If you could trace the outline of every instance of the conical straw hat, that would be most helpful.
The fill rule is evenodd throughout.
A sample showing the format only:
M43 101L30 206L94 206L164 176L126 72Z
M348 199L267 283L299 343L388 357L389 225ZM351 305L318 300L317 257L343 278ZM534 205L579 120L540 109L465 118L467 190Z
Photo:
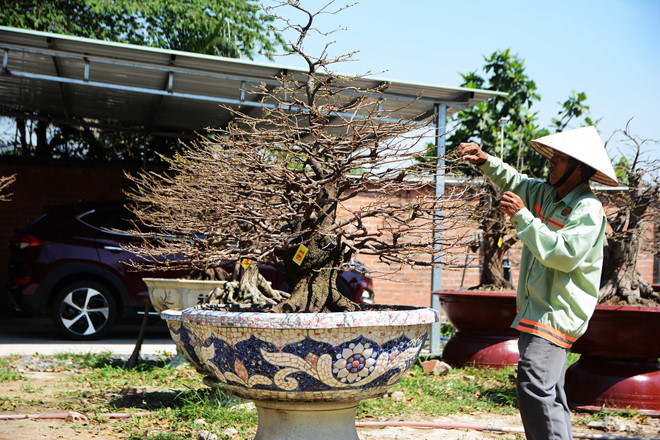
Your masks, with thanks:
M560 151L573 158L590 166L596 170L596 174L590 179L608 186L617 186L618 183L614 169L605 149L601 139L595 127L589 126L585 127L566 131L543 137L530 141L531 147L548 159L552 158L555 150Z

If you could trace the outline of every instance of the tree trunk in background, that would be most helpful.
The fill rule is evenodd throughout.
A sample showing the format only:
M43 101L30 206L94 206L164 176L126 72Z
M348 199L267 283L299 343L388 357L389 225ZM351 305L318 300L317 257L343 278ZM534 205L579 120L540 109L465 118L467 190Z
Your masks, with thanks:
M599 294L599 303L617 303L621 301L634 305L659 305L649 300L653 295L652 287L642 278L637 270L638 253L640 246L640 238L637 234L625 233L621 237L608 239L603 267L603 273L601 281L601 288Z
M479 289L497 290L506 289L513 289L513 285L505 278L503 263L504 258L511 244L506 239L508 220L506 215L498 209L498 204L500 197L499 191L490 181L488 184L488 191L484 199L477 208L482 210L483 217L481 225L483 236L481 245L483 254L483 263L480 281Z
M643 305L656 306L660 305L658 294L653 292L651 285L642 278L637 269L638 256L644 237L644 216L650 205L659 196L657 187L644 185L639 176L633 173L629 176L628 195L629 199L613 218L608 219L612 232L608 236L604 256L599 303L608 303L615 304L622 302L634 305Z

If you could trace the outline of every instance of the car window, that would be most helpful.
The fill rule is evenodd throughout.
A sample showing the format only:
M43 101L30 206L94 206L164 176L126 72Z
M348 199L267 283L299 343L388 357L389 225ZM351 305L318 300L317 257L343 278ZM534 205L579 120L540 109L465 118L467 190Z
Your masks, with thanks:
M120 208L107 209L99 209L91 210L79 216L80 221L92 227L106 231L118 233L129 233L136 230L136 226L134 223L135 215L125 207ZM151 232L150 228L141 225L138 229L142 232Z
M116 222L116 218L118 214L117 210L110 210L106 209L104 210L92 210L82 214L78 217L80 221L88 225L98 229L113 229Z

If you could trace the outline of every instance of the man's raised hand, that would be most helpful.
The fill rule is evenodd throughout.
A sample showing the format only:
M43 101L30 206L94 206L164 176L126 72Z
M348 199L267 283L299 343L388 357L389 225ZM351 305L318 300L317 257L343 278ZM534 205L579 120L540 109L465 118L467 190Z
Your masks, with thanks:
M488 159L488 155L481 149L479 145L473 142L468 142L466 143L460 143L456 151L459 157L463 160L474 164L479 165L483 164Z

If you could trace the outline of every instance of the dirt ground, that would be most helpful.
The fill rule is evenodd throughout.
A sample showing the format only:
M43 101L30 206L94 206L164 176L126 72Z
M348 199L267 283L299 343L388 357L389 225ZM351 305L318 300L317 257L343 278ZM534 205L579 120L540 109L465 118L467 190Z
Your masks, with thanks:
M20 397L24 399L28 396L32 396L31 404L27 407L23 405L3 405L0 416L5 416L13 414L28 414L59 418L43 418L11 420L0 420L0 440L29 440L44 439L48 440L63 439L89 440L94 439L122 439L120 435L113 433L111 429L91 429L89 420L71 417L67 421L68 412L57 409L57 402L64 399L58 396L67 390L62 389L61 378L70 373L56 372L30 372L21 374L29 379L28 382L20 381L0 382L0 396L9 399ZM34 391L38 389L38 394Z
M47 415L55 418L25 418L18 420L0 420L0 440L50 440L63 439L88 440L121 439L126 437L115 425L113 420L101 421L88 419L83 415L55 409L66 390L62 388L61 379L66 372L31 372L23 374L29 377L29 382L19 381L0 382L0 396L6 398L0 410L0 417L15 414ZM518 415L500 415L488 413L440 416L432 419L406 421L455 425L486 426L505 428L504 431L481 431L473 429L455 429L421 428L394 426L381 427L369 426L358 426L358 432L362 440L468 440L487 439L510 440L524 439L524 435L517 432L522 426ZM595 438L604 438L597 436L611 435L607 438L660 438L660 418L645 418L639 423L626 419L611 419L599 429L591 429L587 427L574 425L575 433L589 433ZM25 399L28 394L34 396L28 405L7 404L13 397ZM364 423L394 423L403 421L394 419L363 419Z

